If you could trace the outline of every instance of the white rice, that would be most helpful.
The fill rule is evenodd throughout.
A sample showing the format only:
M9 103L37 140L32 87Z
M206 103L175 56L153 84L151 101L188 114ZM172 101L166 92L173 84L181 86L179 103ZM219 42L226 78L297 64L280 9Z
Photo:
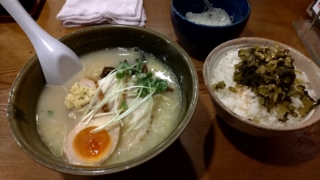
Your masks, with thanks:
M220 8L212 8L202 13L194 13L190 12L186 13L186 18L190 21L201 24L212 26L223 26L228 25L232 23L230 16L228 15L226 11Z
M269 113L264 106L259 105L258 101L258 97L249 88L243 87L237 88L237 93L234 93L227 89L231 86L235 88L236 82L233 81L234 65L240 62L240 58L238 57L238 53L239 49L228 52L224 54L214 70L213 71L213 77L211 83L215 84L221 81L224 81L227 87L223 89L215 90L214 92L223 104L235 113L254 122L259 123L264 125L275 126L289 126L295 124L300 123L309 117L312 113L312 112L307 116L302 119L299 117L295 118L289 115L288 114L288 119L285 123L278 120L284 116L277 113L276 109L271 109ZM305 73L298 71L300 73L296 73L296 78L300 79L306 83L305 85L306 89L311 97L315 95L313 91L308 89L308 84L309 80ZM292 98L293 106L298 107L303 106L299 98Z

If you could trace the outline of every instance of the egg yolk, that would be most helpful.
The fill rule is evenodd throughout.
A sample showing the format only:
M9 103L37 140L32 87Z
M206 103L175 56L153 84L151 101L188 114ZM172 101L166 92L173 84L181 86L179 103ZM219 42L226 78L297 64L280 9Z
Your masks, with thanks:
M102 159L108 152L111 144L111 139L109 133L105 130L95 133L93 133L89 132L97 127L93 126L84 129L79 132L75 137L73 141L73 148L75 152L78 156L84 160L92 162L98 161Z

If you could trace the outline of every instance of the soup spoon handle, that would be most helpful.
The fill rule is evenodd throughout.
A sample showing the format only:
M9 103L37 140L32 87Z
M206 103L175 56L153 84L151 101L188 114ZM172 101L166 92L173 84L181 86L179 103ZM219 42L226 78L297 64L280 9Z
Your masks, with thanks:
M210 0L204 0L205 3L209 9L213 9L212 4L208 1Z
M31 17L17 0L0 0L0 3L14 19L20 26L26 34L33 45L37 54L39 60L46 80L48 85L62 85L74 75L82 69L82 65L80 61L78 56L69 48L61 42L51 36L40 27Z

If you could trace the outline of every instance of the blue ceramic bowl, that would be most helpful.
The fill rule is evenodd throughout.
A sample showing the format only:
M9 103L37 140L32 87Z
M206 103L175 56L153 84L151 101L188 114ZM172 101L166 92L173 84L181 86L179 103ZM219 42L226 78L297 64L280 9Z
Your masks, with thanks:
M210 51L220 44L226 41L239 37L246 25L250 15L251 9L250 4L248 0L209 0L213 7L217 8L221 8L225 10L232 19L232 24L224 26L212 26L204 25L192 22L185 18L186 12L201 13L207 10L207 6L205 4L203 0L171 0L171 19L174 30L179 44L192 55L199 55L204 57L208 55Z

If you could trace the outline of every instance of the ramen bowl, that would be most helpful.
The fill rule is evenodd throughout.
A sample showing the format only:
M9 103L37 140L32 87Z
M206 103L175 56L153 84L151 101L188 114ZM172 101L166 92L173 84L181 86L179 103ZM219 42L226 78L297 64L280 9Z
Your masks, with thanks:
M289 50L289 55L294 59L293 64L298 71L295 74L304 72L306 76L309 80L308 85L308 89L313 91L313 93L309 93L314 100L320 99L320 83L318 80L320 77L320 71L313 61L295 49L285 44L268 39L251 37L247 38L241 38L228 41L218 46L212 51L210 53L206 59L203 68L203 75L206 87L211 97L212 102L218 114L227 124L240 131L251 135L260 136L275 136L284 135L313 125L319 121L320 113L320 107L318 106L306 116L305 120L288 120L282 117L282 116L275 118L270 115L263 115L269 117L265 120L263 119L262 114L267 111L267 107L255 106L251 99L257 95L251 96L243 96L240 100L229 93L235 93L227 90L228 96L223 97L218 95L218 90L214 90L212 86L215 82L214 78L218 77L216 73L221 66L218 66L219 63L224 64L230 64L229 59L234 59L238 58L239 49L247 49L253 47L267 47L265 46L274 47L277 45ZM228 82L233 81L233 72L222 75L221 76L229 77ZM248 114L253 113L261 115L257 118L251 118L259 116L249 116ZM238 64L236 60L233 64L228 67L234 70L234 64ZM228 72L227 68L222 68L224 72ZM231 102L236 106L229 106ZM249 92L239 91L244 94ZM248 108L241 109L246 106ZM231 56L232 52L235 55ZM229 88L231 86L225 85ZM295 78L301 78L297 76Z
M236 38L238 38L245 28L250 16L251 9L250 4L248 0L240 0L236 1L230 0L219 1L209 0L213 7L222 9L228 14L231 19L231 24L219 26L207 25L200 23L191 21L186 18L186 14L189 12L200 14L207 10L208 8L205 3L201 0L186 0L182 1L178 0L171 0L171 19L172 25L178 41L181 46L186 49L188 53L194 56L206 57L213 48L226 41Z
M59 172L78 175L100 175L113 173L126 170L139 165L149 160L159 154L169 146L177 139L187 126L192 117L197 103L198 95L198 80L195 68L191 60L182 48L164 36L156 32L143 28L130 26L112 25L103 25L90 27L79 30L58 39L69 47L79 56L92 52L109 48L129 48L136 47L145 52L150 53L159 59L173 71L177 78L178 83L181 89L188 89L188 91L181 91L181 110L178 116L178 122L173 131L169 134L163 140L146 152L139 156L126 161L109 165L89 166L74 165L69 163L62 157L58 157L52 154L42 141L37 131L36 113L36 109L39 97L46 84L37 55L30 59L17 76L11 89L7 111L11 132L16 141L25 153L34 160L46 167Z

